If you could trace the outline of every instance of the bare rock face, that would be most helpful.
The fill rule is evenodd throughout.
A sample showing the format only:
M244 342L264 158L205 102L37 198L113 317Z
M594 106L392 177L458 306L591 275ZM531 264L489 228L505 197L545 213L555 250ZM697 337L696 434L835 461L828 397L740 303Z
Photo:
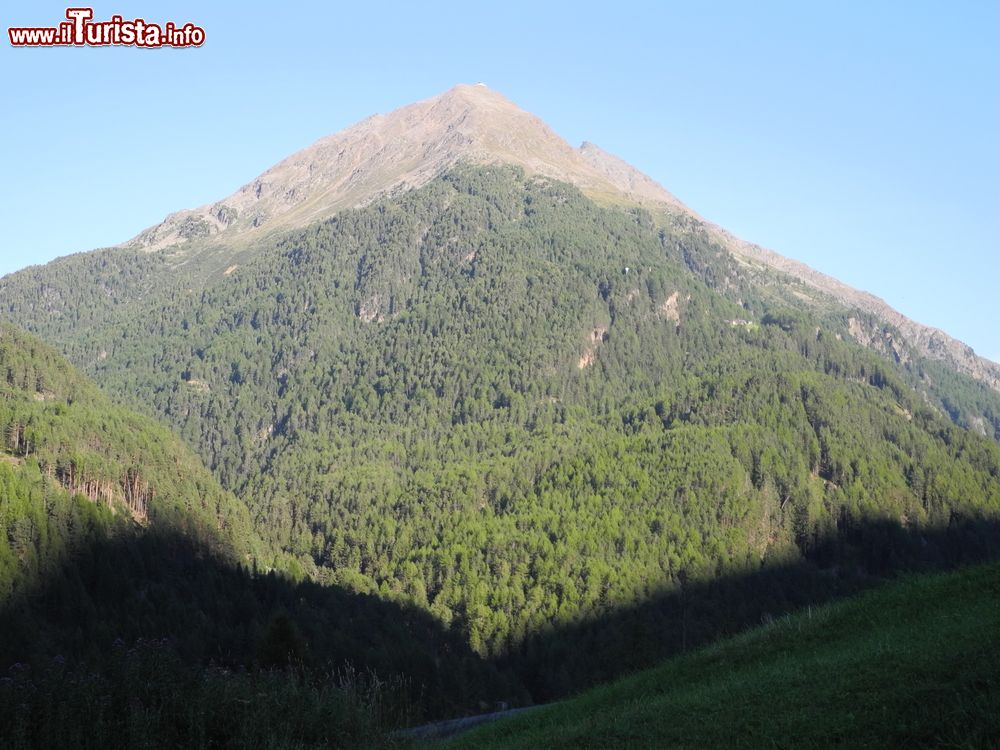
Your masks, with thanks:
M665 299L658 309L661 315L673 321L676 325L680 325L680 315L678 299L679 295L679 291L674 291L670 296Z
M593 328L587 338L587 344L577 364L578 369L584 369L592 365L596 360L598 347L608 338L608 328L603 324Z
M905 342L922 355L945 362L949 366L1000 390L1000 365L976 355L972 349L941 331L910 320L876 297L842 283L803 264L739 239L720 227L707 222L648 176L589 142L574 149L539 119L483 85L460 85L440 95L385 114L377 114L317 142L282 161L227 198L209 205L169 215L163 222L140 233L125 245L152 251L171 247L182 256L185 243L208 239L224 247L239 247L265 234L303 227L328 218L342 210L364 205L380 197L422 186L458 163L519 165L528 173L572 183L595 201L640 206L699 225L717 242L745 262L762 265L792 277L846 308L860 310L897 329ZM856 332L855 339L874 348L897 348L870 333ZM381 313L373 307L358 313L364 319L378 320ZM672 317L677 310L663 311Z

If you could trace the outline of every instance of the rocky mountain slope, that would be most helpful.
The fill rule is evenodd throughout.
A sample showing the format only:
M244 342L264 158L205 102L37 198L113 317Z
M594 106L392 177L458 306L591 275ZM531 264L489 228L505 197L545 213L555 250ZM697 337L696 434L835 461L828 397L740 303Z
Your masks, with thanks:
M759 263L802 282L815 293L849 310L860 310L883 325L866 325L854 316L848 319L850 333L860 343L883 353L898 361L904 361L909 355L900 344L907 345L920 355L939 361L954 371L966 374L996 391L1000 391L1000 365L987 358L977 355L972 348L941 330L922 324L907 317L873 294L857 289L801 263L772 251L734 237L726 231L718 229L719 234L733 253L751 263Z
M476 164L503 163L521 166L528 172L572 183L591 195L682 208L681 204L658 184L589 143L575 150L540 120L482 84L460 85L436 97L406 106L388 114L377 114L321 140L282 161L227 198L206 206L169 215L161 224L146 230L126 245L156 250L197 237L213 237L225 243L244 242L247 234L303 227L331 216L339 210L365 205L381 196L419 187L461 161Z

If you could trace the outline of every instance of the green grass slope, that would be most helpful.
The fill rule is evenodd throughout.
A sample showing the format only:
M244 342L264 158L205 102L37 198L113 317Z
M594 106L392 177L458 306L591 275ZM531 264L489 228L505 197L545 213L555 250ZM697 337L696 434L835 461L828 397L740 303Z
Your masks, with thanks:
M788 617L562 703L481 728L442 745L448 748L548 748L630 748L999 747L1000 738L1000 565L993 564L954 573L909 579L841 603Z

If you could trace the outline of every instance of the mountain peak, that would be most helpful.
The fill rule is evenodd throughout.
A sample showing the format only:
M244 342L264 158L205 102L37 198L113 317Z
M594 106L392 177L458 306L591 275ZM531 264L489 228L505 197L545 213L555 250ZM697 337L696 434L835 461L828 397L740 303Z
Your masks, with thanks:
M434 97L382 114L374 115L346 129L322 139L282 161L227 198L212 204L172 214L126 244L154 251L196 238L210 237L225 244L244 241L248 234L298 228L329 217L342 210L362 206L385 194L421 186L459 162L478 164L509 163L523 167L527 172L573 183L594 198L617 202L681 204L656 182L588 142L576 150L542 121L483 83L458 85Z
M480 101L499 100L507 103L511 106L516 106L500 93L491 89L483 82L478 82L474 84L459 83L450 89L434 98L439 99L450 97L464 97L474 101Z

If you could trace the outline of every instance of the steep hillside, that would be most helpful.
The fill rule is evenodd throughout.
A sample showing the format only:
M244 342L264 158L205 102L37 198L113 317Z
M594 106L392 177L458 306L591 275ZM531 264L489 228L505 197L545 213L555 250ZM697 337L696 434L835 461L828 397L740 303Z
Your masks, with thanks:
M246 564L261 551L245 507L220 487L196 457L166 430L149 419L116 407L49 347L5 324L0 324L0 521L6 533L0 535L0 599L6 600L24 586L36 583L75 550L103 538L147 528L180 534L229 560Z
M373 721L399 722L473 709L481 699L525 700L525 689L471 652L458 633L448 633L436 620L402 602L360 595L338 587L323 587L263 571L272 558L254 530L246 507L219 486L193 453L159 424L114 405L49 347L3 323L0 332L0 698L0 735L19 747L159 742L194 747L240 714L244 696L265 689L272 727L252 721L219 736L262 738L291 721L294 732L311 732L327 747L334 727L343 734L337 740L352 748ZM288 667L297 668L290 678L253 676L255 670ZM142 685L123 705L105 703L100 690L119 697ZM37 715L14 710L28 692ZM187 700L197 700L201 714L185 714ZM285 701L302 701L290 716ZM8 700L11 691L22 691L17 701Z
M739 259L780 273L777 279L767 273L766 285L786 295L782 278L790 277L806 286L813 307L831 304L875 318L876 326L853 325L848 332L863 344L879 349L880 327L889 325L902 343L920 357L943 362L951 369L974 378L1000 393L1000 365L975 354L974 350L940 331L906 318L875 296L853 288L793 260L740 239L706 221L647 176L588 141L574 149L536 117L482 84L460 85L440 95L384 115L376 115L294 154L223 200L201 208L175 213L127 243L126 247L153 250L169 247L172 263L186 263L200 254L202 263L211 258L216 271L231 267L232 252L283 230L305 227L348 208L367 205L376 199L421 186L461 163L518 165L529 174L569 182L603 205L609 203L647 207L664 224L680 221L691 224ZM204 246L220 245L206 254Z
M0 282L0 297L11 298L5 307L23 325L50 338L61 331L66 341L122 312L122 305L154 291L198 289L230 272L271 245L286 232L328 219L342 211L418 188L460 164L520 166L527 174L571 183L601 205L640 206L649 210L657 223L672 233L715 246L724 257L708 283L741 305L762 297L838 317L842 333L886 356L935 402L963 402L959 423L989 434L1000 434L1000 366L942 332L906 318L873 295L855 289L795 261L735 237L701 217L644 174L589 142L574 149L539 119L483 85L461 85L432 98L366 120L323 139L282 161L226 198L206 206L174 213L115 250L58 262L50 269L32 270ZM980 394L971 382L942 384L930 371L939 362L949 371L984 384L990 393ZM82 274L100 288L102 296L92 299L93 284L67 288L66 280Z
M68 257L0 280L0 314L55 343L79 366L92 375L108 350L98 340L107 329L144 314L141 309L199 293L267 251L288 234L354 207L414 190L460 165L515 164L531 176L569 182L601 206L645 207L676 249L684 247L683 261L713 289L757 316L765 305L798 308L821 320L836 334L853 339L884 357L901 376L958 424L1000 439L1000 367L944 333L907 319L872 295L858 291L792 260L739 239L703 219L642 173L589 142L574 149L534 116L482 85L457 87L434 98L370 118L296 153L225 199L203 207L174 214L121 247Z
M889 747L995 747L1000 741L1000 568L994 565L946 575L913 579L850 601L782 618L742 635L554 706L493 724L436 747L511 750L515 748L810 747L884 748Z
M505 167L459 168L424 186L288 237L196 291L172 289L126 303L120 320L93 328L72 347L109 392L170 422L250 509L257 528L297 575L410 603L463 637L475 653L515 669L537 701L642 664L668 650L730 630L743 622L736 607L724 623L706 618L654 638L641 624L615 625L614 612L665 595L691 595L714 582L786 565L808 570L755 602L778 611L832 593L819 571L836 571L847 589L900 569L995 553L995 521L1000 510L1000 446L949 424L883 360L811 313L760 302L740 308L709 284L733 261L701 235L666 233L646 211L599 207L574 187ZM572 663L541 633L579 629L579 641L603 646ZM658 621L670 608L640 615Z
M723 230L717 230L722 242L737 256L750 264L761 264L780 273L780 277L769 280L772 287L781 285L781 277L792 277L806 288L795 290L798 297L807 299L812 306L834 305L850 311L857 310L862 314L848 319L848 332L858 342L884 354L890 359L908 365L912 359L922 358L942 363L951 370L971 377L996 392L1000 392L1000 365L986 358L978 356L971 347L953 338L943 331L924 325L901 314L875 295L855 289L806 265L750 243L738 239Z

